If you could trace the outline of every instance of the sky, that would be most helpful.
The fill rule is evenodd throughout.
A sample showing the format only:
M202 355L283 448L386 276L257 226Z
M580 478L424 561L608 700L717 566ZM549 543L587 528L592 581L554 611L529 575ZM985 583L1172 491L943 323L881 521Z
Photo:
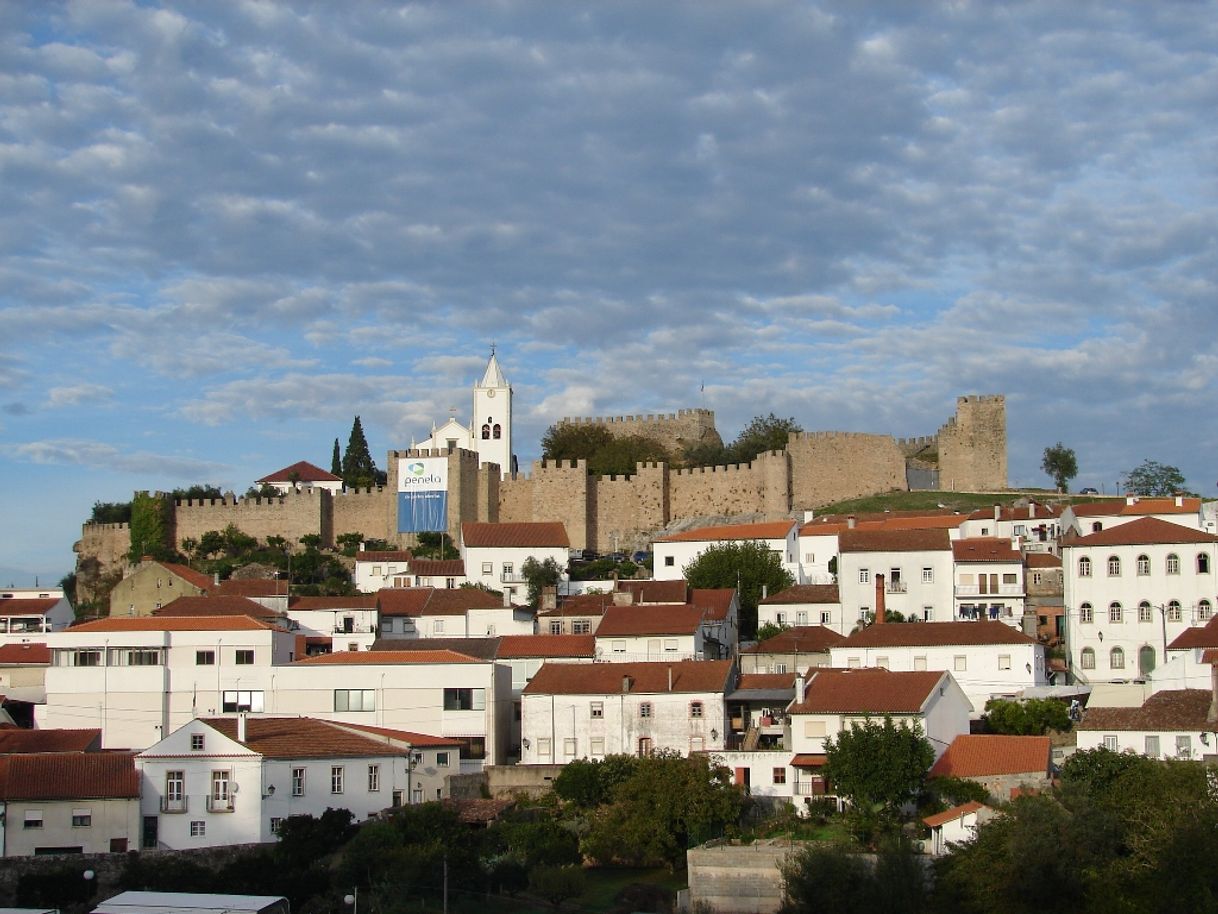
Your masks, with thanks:
M1180 467L1194 491L1214 495L1218 444L1218 3L781 2L433 3L118 2L0 3L0 517L0 584L55 580L73 568L72 546L94 502L204 482L242 493L255 479L301 459L325 466L359 414L378 465L450 415L469 421L470 391L493 345L515 393L514 445L523 467L537 457L544 429L562 417L712 408L726 441L759 413L793 417L806 429L932 435L963 394L1006 394L1011 484L1045 486L1041 452L1059 440L1078 453L1078 485L1114 492L1122 475L1147 458Z

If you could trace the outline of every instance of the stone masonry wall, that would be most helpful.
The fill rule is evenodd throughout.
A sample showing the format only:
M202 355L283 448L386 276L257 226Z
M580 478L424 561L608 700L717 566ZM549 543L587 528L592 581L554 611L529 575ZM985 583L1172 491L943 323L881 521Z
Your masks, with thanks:
M891 436L856 433L818 432L791 435L787 448L791 464L792 508L798 511L817 507L837 501L907 488L904 456Z
M534 463L532 482L531 516L524 518L509 518L513 520L544 521L562 521L565 525L572 549L586 549L595 548L589 537L590 500L594 497L594 484L588 475L586 460L573 461L539 461ZM501 514L501 519L509 520Z
M559 424L594 425L604 427L616 437L638 436L654 440L665 446L674 457L679 456L687 445L702 443L722 444L722 440L715 427L713 411L704 409L684 409L672 414L656 414L603 417L568 417L561 419Z
M949 491L991 491L1007 488L1007 450L1005 396L963 396L957 398L956 415L938 430L940 486Z
M670 518L701 516L762 513L773 520L784 516L790 509L786 454L781 451L759 454L752 463L672 471L670 475Z
M589 540L597 552L632 551L637 547L647 548L647 542L654 531L663 528L670 518L669 503L669 489L670 473L665 463L639 463L635 475L627 477L608 476L594 479L593 522Z
M396 531L396 502L393 491L388 486L357 490L347 490L334 495L331 503L333 536L336 542L339 535L360 532L366 538L378 538L399 544L399 536Z
M332 529L329 522L331 493L324 490L309 489L272 498L231 498L176 501L174 513L174 544L180 550L183 539L192 538L197 540L208 531L219 531L232 524L245 533L262 541L272 535L280 535L295 544L303 535L321 534L323 546L333 546Z

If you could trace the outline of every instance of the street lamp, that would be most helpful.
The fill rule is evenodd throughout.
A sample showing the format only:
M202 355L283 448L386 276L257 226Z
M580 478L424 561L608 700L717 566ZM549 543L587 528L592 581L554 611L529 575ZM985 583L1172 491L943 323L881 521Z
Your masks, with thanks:
M352 907L352 914L358 914L358 886L355 886L351 894L344 895L344 903Z

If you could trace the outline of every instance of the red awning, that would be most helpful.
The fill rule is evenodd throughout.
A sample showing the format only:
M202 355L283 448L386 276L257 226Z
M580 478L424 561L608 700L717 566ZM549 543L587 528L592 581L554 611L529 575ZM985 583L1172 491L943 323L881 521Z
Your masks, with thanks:
M827 756L823 754L798 754L794 756L789 764L795 767L808 768L816 768L823 767L827 761Z

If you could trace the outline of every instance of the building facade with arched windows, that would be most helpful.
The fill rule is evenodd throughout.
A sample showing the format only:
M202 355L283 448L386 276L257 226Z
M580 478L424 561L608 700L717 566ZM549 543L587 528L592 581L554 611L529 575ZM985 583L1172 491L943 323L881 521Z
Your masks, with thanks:
M1218 600L1218 582L1214 564L1218 558L1218 538L1197 529L1148 517L1080 536L1068 536L1062 543L1065 630L1072 676L1081 683L1147 678L1167 661L1167 646L1187 628L1204 625L1213 617Z
M517 469L512 448L512 389L501 370L493 350L482 377L474 384L472 394L473 404L471 422L466 426L452 416L441 426L433 425L430 436L426 440L416 443L412 441L411 448L451 452L460 449L477 452L480 464L493 463L499 465L502 477L509 477Z

